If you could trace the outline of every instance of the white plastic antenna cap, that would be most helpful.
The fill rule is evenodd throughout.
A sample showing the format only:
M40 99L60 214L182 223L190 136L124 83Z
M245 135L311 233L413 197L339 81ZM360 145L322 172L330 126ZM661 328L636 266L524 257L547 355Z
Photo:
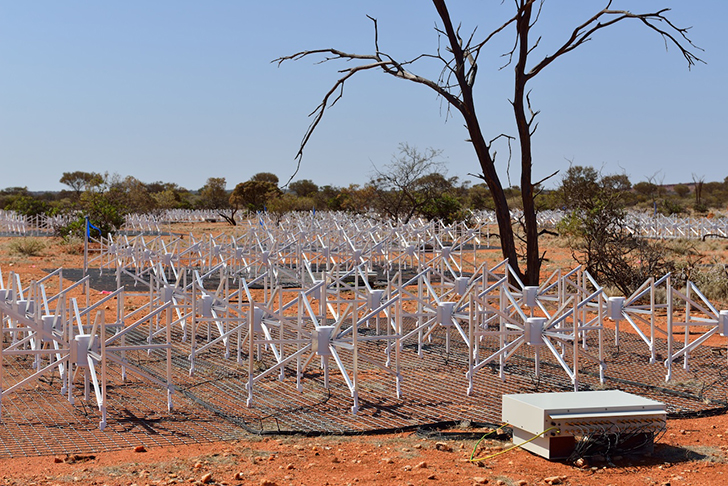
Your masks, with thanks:
M83 367L88 366L88 349L92 336L91 334L81 334L74 336L74 340L71 344L71 359L75 364L76 366ZM94 351L97 353L100 347L97 339L94 346Z
M370 311L380 306L385 291L377 289L379 290L373 290L369 293L368 298L368 304Z
M331 352L329 346L334 328L334 326L319 326L312 331L312 343L313 351L319 356L330 356Z
M53 333L54 327L53 325L55 316L53 315L43 315L41 319L42 319L42 323L44 332L49 335ZM44 335L41 340L44 342L48 342L52 340L49 336Z
M202 304L201 308L201 312L200 312L203 317L212 317L212 308L213 300L212 296L208 295L203 295L201 299Z
M171 301L173 297L174 292L172 287L168 285L165 285L163 289L163 300L165 303Z
M463 296L467 290L470 279L467 277L457 277L455 280L455 286L456 292L459 296Z
M625 297L609 297L608 300L607 317L612 320L616 322L622 320L622 314Z
M453 313L455 302L443 302L438 304L437 309L437 321L439 325L446 326L453 326Z
M525 340L528 345L535 346L544 345L543 334L543 329L547 319L543 317L529 317L526 322L524 336Z
M26 299L22 299L17 302L18 306L18 312L23 315L33 314L34 310L34 302Z
M527 307L532 308L536 307L536 305L539 287L537 286L526 286L523 290L523 298L524 302Z
M728 335L728 310L721 310L719 314L719 327L718 325L720 335L724 337Z

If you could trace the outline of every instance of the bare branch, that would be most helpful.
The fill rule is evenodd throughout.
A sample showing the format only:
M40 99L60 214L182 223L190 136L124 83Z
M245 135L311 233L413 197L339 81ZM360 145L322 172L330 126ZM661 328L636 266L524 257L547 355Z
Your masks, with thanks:
M401 63L394 60L388 55L378 52L374 54L364 54L348 53L332 48L303 51L271 61L280 65L285 61L292 60L298 60L308 57L324 54L328 54L320 63L336 60L353 60L372 61L367 63L338 71L343 74L334 84L324 96L321 102L310 115L313 119L305 133L296 156L297 160L301 158L305 147L322 118L327 108L334 106L343 95L343 89L346 82L358 72L376 69L380 69L393 76L427 86L435 91L452 105L460 110L460 100L448 91L448 88L426 78L414 74L406 70L404 66L415 61L411 60ZM426 55L420 55L416 60Z
M537 182L532 184L533 187L535 187L541 184L547 180L557 175L557 174L561 171L557 170L556 171L540 180Z
M689 68L699 62L705 62L694 54L691 49L703 50L695 45L687 35L689 28L681 28L672 23L665 15L670 9L667 8L649 13L635 14L625 10L610 10L612 1L610 0L605 8L597 13L588 20L575 28L566 42L553 54L545 57L531 69L527 75L529 79L535 76L542 70L556 59L567 53L572 51L590 40L592 35L598 31L622 21L630 19L639 20L650 29L658 33L665 40L666 48L671 44L677 47L688 63Z
M376 19L368 15L367 14L367 18L369 18L374 24L374 40L375 50L377 54L378 55L380 51L379 49L378 38L378 24Z

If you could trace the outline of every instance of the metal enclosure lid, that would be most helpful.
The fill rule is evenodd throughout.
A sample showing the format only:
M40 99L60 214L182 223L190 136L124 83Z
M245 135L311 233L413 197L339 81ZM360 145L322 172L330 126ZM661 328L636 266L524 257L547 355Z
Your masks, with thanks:
M525 405L539 409L550 414L591 413L602 411L609 412L647 410L659 412L665 412L665 405L660 402L624 392L620 390L603 390L599 391L567 392L503 395L504 412L507 402L519 402Z

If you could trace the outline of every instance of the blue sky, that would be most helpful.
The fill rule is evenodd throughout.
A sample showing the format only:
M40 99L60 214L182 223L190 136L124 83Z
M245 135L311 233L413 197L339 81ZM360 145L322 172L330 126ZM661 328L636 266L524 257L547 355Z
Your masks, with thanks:
M407 0L340 1L154 0L96 1L0 0L0 187L25 186L32 190L59 190L62 172L78 170L132 175L145 182L168 181L196 190L210 177L226 177L229 188L260 171L273 172L286 181L295 169L294 157L312 111L346 64L316 64L313 58L276 66L271 60L300 50L333 47L352 52L371 53L373 28L366 14L378 18L380 49L402 60L437 49L436 12L430 2ZM603 168L604 173L626 172L634 183L652 176L665 183L689 182L694 174L710 182L728 177L726 121L728 70L725 36L728 2L680 0L616 1L614 7L634 10L672 7L671 17L679 26L692 26L691 36L706 63L689 70L679 52L634 22L601 32L589 43L551 66L531 83L533 106L541 111L534 146L534 179L539 179L572 163ZM400 143L442 150L449 174L465 179L479 168L460 118L446 117L439 101L429 89L369 71L353 79L346 86L344 98L328 112L308 146L297 178L340 186L366 182L375 166L387 165ZM512 38L510 32L498 39L482 58L475 94L486 138L516 133L509 105L512 69L497 70ZM604 0L547 0L539 28L544 39L536 53L546 54L567 37L567 28L607 4ZM508 17L512 3L495 0L450 1L451 17L462 24L462 31L488 32ZM499 147L498 168L506 178L507 147ZM435 78L439 71L425 62L417 72ZM513 166L510 177L516 185L520 176Z

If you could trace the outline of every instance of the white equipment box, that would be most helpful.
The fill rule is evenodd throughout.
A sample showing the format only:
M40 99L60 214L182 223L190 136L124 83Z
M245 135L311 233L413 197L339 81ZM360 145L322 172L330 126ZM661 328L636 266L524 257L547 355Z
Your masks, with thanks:
M502 420L513 427L513 444L522 444L522 448L551 460L568 458L573 452L579 439L605 437L619 449L619 438L629 440L628 444L620 444L624 448L638 448L642 451L651 451L654 444L654 436L666 428L666 417L665 404L617 390L502 395Z

